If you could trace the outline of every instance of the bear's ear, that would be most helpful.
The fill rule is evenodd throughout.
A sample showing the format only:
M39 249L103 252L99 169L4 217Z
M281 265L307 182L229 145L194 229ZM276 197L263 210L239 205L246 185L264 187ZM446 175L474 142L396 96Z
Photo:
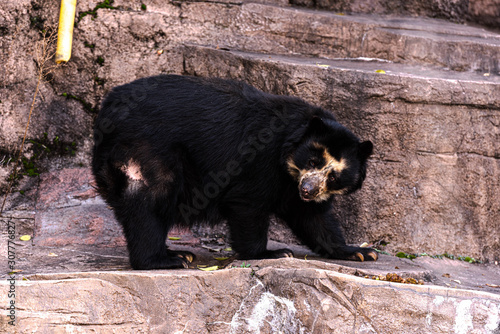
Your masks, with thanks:
M359 144L358 150L358 154L360 158L360 159L365 160L372 154L373 150L373 145L371 141L364 141Z
M309 121L306 132L306 136L314 134L315 135L323 134L329 131L328 127L327 126L320 117L316 116L312 116L314 117Z

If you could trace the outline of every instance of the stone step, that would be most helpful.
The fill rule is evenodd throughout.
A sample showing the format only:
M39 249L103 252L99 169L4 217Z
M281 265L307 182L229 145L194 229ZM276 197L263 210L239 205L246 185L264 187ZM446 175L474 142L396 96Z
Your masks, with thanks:
M279 6L290 7L301 7L331 11L341 15L350 14L372 14L388 16L411 17L424 17L447 20L453 22L462 24L467 22L484 26L498 30L500 27L500 6L496 0L394 0L390 1L376 0L358 0L350 1L328 0L189 0L192 2L214 2L232 4L257 3Z
M393 15L408 16L419 16L436 18L440 18L462 23L468 21L477 23L497 28L500 27L500 6L496 0L394 0L390 1L378 0L359 0L349 1L327 0L290 0L289 2L294 5L340 12Z
M185 48L184 57L187 62L184 69L191 75L213 76L222 74L227 75L234 73L264 77L263 69L265 68L275 72L279 69L293 70L293 73L286 73L281 80L271 80L261 89L276 90L280 85L289 86L289 93L294 92L292 79L297 75L303 75L324 77L328 76L337 78L336 82L343 82L347 85L354 85L361 79L359 91L366 91L366 97L379 97L389 101L402 100L413 103L445 104L458 106L463 105L473 107L499 109L500 77L495 75L487 76L483 74L458 72L425 66L392 63L378 59L365 58L359 59L329 59L300 56L294 56L248 52L210 47L201 45L187 44ZM307 97L311 99L321 99L317 91ZM389 86L403 88L399 90L386 91ZM237 67L238 63L249 66L251 68ZM255 71L257 66L262 66L261 71ZM374 90L380 85L379 91ZM308 80L301 84L312 82ZM273 74L269 74L269 80Z
M79 272L30 275L15 284L16 327L9 325L6 311L2 312L0 330L6 333L89 333L234 333L385 333L389 334L438 333L495 333L499 330L500 308L500 295L490 293L426 285L415 285L373 280L341 273L324 266L320 270L315 262L296 259L262 260L248 268L236 268L205 272L199 270L115 271ZM11 302L6 292L0 295L2 309ZM0 282L3 292L12 289L8 280L4 279Z
M139 34L143 38L151 38L160 33L170 40L192 43L216 45L222 48L238 49L246 51L282 54L296 54L327 58L377 58L399 63L428 64L459 71L477 71L498 74L499 70L500 38L498 34L481 29L434 19L399 17L388 17L372 15L338 15L332 12L245 2L235 4L204 2L179 2L177 6L165 4L150 5L147 11L134 13L134 20L120 21L122 14L115 10L110 10L96 19L108 26L113 22L120 22L120 27L130 29L132 34ZM135 8L133 4L123 5L125 10ZM90 18L82 20L83 25L90 23Z
M353 198L338 199L338 204L346 210L342 215L350 242L386 240L394 250L440 254L446 253L472 256L480 259L494 261L500 259L500 225L500 199L497 195L500 189L500 78L496 76L485 77L479 74L437 70L426 67L382 62L344 61L226 51L205 47L187 46L184 55L184 74L241 79L267 92L297 96L333 111L337 118L364 139L371 139L375 145L375 153L371 160L364 189L356 196L359 202L351 203ZM376 72L384 69L385 74Z

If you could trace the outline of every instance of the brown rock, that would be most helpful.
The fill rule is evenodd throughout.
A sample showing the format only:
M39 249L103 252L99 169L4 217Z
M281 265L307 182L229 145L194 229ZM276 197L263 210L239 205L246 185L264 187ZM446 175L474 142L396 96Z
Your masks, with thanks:
M64 169L60 171L44 174L41 178L35 218L36 233L35 244L41 246L91 245L99 247L110 247L125 246L125 241L120 227L114 218L113 214L93 188L93 177L89 169Z

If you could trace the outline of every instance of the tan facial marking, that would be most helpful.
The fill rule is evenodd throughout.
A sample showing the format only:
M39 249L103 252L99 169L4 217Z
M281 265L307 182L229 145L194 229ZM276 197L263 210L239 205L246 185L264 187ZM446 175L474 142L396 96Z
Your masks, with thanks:
M326 147L323 145L319 143L313 141L311 144L314 148L321 150L326 150Z
M304 180L306 180L310 183L316 184L319 190L318 194L311 200L318 202L326 201L332 194L343 194L346 189L332 190L328 190L327 185L328 176L333 169L338 175L348 167L344 159L337 160L332 156L330 155L325 147L319 143L313 142L312 144L315 148L323 150L323 157L325 161L325 165L320 169L314 169L310 170L306 169L301 169L297 167L291 158L288 159L287 164L289 173L299 181L299 192Z
M323 153L323 156L326 162L325 167L322 168L324 169L328 169L328 171L332 170L332 168L335 172L340 173L344 170L345 170L347 166L344 159L341 158L340 161L336 159L329 154L326 149L325 149Z

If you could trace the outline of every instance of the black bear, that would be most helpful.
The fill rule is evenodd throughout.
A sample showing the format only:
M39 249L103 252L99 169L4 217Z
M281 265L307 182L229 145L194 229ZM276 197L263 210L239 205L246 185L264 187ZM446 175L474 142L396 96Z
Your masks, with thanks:
M332 213L331 195L348 194L360 188L366 173L366 162L374 147L370 141L361 142L354 134L337 122L331 112L309 104L298 98L265 93L242 82L219 79L171 75L162 75L142 79L114 88L104 101L95 124L92 168L99 192L111 207L122 226L127 240L131 266L136 269L184 268L194 257L193 253L169 250L166 244L167 233L175 225L189 226L202 222L213 224L226 221L230 231L232 247L241 259L274 258L294 255L289 249L267 250L269 218L273 216L283 220L306 245L319 254L330 258L356 260L377 260L377 254L373 249L348 246Z

